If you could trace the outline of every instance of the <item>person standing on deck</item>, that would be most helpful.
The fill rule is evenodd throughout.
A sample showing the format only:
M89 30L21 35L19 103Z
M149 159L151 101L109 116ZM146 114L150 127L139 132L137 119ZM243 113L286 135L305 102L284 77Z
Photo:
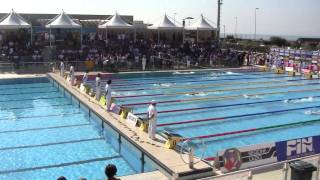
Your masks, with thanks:
M82 83L83 85L87 85L88 78L88 74L89 72L87 69L86 72L84 74L82 79Z
M148 131L149 139L150 137L153 141L154 140L157 138L155 137L156 133L157 121L157 116L156 103L153 99L150 104L148 110L148 114L149 124Z
M101 91L101 75L102 74L98 73L96 79L96 95L95 96L97 97L95 97L97 101L100 101Z
M70 82L72 86L75 84L75 75L74 66L70 66Z
M60 76L62 76L63 78L64 74L65 66L63 61L61 61L60 64Z
M106 85L105 87L105 91L106 103L107 103L106 105L107 111L110 111L111 103L112 92L111 85L112 81L110 80L108 80Z
M145 55L143 55L142 62L142 70L145 71L146 66L146 62L147 60Z

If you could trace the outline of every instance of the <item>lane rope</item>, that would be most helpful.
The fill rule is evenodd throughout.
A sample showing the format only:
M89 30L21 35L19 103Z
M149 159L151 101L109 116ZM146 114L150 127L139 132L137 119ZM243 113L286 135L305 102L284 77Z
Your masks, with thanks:
M238 115L221 117L211 118L201 119L185 121L174 122L170 123L158 124L157 127L162 127L176 125L192 124L204 122L216 121L220 121L230 119L248 117L260 115L264 115L276 113L291 112L291 111L302 110L306 109L319 108L320 106L308 106L310 107L306 107L296 108L286 109L274 111L270 111L257 113L247 114Z

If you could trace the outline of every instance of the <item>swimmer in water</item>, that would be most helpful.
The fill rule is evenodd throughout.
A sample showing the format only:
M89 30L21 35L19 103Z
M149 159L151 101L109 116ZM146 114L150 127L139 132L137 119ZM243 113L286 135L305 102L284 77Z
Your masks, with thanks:
M251 96L246 94L244 94L243 97L247 99L259 99L264 98L258 95Z
M313 102L314 98L313 100L313 97L309 97L307 98L296 99L294 100L295 99L291 100L290 99L284 100L284 103L300 103L309 102Z
M320 110L308 110L310 111L306 111L305 114L308 115L320 115Z
M190 96L204 96L209 95L207 93L201 92L192 92L185 95Z

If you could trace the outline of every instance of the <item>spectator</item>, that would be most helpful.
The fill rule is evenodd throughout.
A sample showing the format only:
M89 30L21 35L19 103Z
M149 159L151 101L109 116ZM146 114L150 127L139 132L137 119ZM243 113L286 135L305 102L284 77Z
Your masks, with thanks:
M57 180L66 180L68 179L63 176L59 176L61 177L57 178Z
M106 180L121 180L119 179L114 177L117 173L117 169L115 165L111 164L108 164L105 169L105 175L106 175L108 179Z

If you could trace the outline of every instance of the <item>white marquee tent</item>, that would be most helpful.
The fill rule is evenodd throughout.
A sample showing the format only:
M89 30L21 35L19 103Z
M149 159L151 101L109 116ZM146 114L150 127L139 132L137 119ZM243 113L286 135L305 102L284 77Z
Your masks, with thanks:
M106 40L108 36L108 29L133 29L134 27L126 22L127 21L123 20L121 16L116 12L111 18L112 19L107 19L106 22L98 26L98 28L105 29L106 29Z
M27 28L31 28L31 25L23 18L15 12L12 9L12 11L0 20L0 29L12 29Z
M12 9L10 13L9 13L1 19L0 20L0 29L17 29L26 28L30 28L30 39L32 44L32 26L22 17L18 14Z
M189 27L185 28L188 30L192 30L197 31L197 43L199 39L199 31L212 31L217 30L214 27L210 25L206 19L205 19L203 15L201 15L200 19Z
M160 31L163 30L183 30L183 27L178 26L171 21L166 14L160 19L160 21L153 23L152 26L149 26L148 29L157 30L158 32L158 43L160 43Z
M47 23L46 28L50 28L50 37L51 37L51 29L54 28L71 29L81 29L81 36L80 34L81 42L81 46L82 44L82 25L77 23L73 20L71 19L69 15L67 15L62 9L62 12ZM51 45L51 38L48 38L50 39L50 47Z

